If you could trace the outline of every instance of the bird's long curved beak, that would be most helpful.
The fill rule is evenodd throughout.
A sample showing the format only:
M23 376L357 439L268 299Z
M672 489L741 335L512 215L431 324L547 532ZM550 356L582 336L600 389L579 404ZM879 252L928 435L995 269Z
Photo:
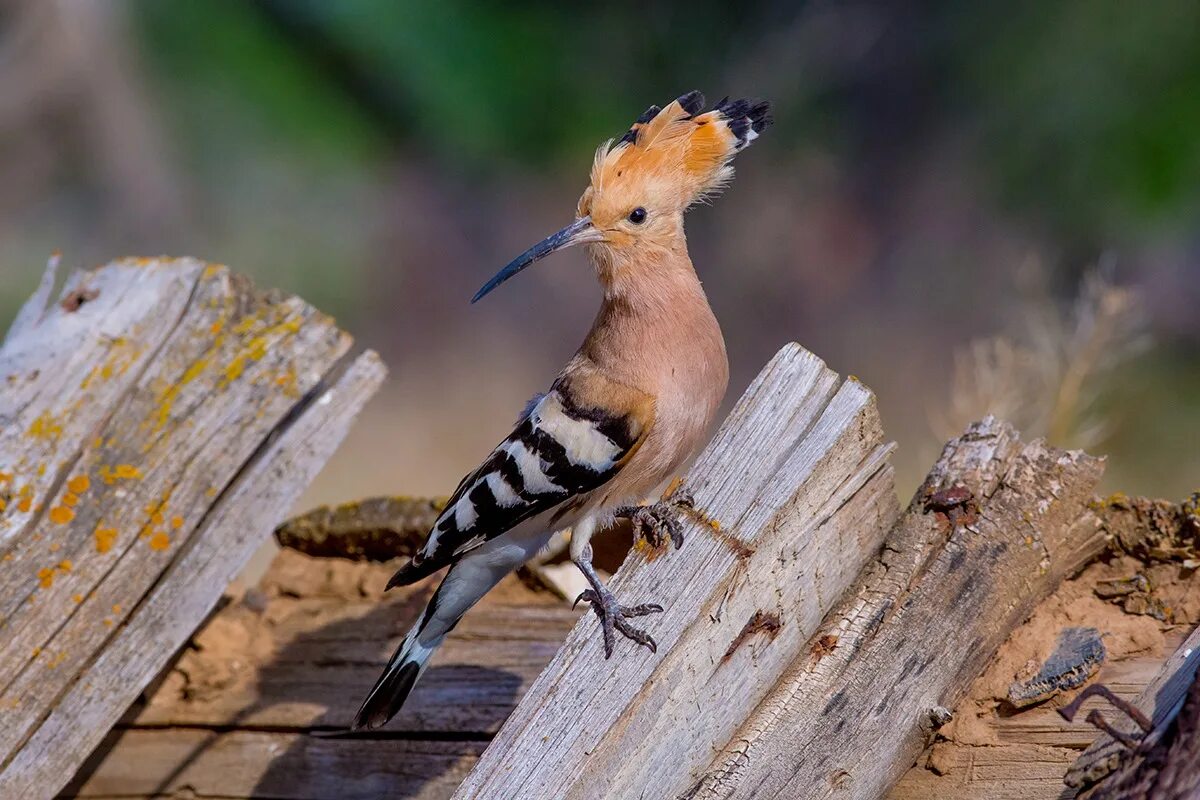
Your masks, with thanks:
M537 243L512 261L487 282L472 298L471 303L475 303L501 284L535 262L559 250L587 241L596 241L596 230L592 225L590 216L584 216L556 233Z

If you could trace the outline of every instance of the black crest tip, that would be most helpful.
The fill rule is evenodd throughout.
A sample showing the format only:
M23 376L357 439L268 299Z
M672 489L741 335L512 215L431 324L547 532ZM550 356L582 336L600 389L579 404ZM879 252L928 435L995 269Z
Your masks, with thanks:
M699 114L703 109L705 105L705 97L699 90L693 90L678 97L677 101L688 116L693 117Z

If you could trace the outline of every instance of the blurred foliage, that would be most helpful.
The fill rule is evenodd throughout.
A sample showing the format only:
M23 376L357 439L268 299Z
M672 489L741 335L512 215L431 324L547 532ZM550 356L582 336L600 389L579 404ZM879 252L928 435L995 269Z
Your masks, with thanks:
M418 142L422 151L477 167L518 158L525 165L544 165L623 131L612 122L637 116L649 97L662 98L714 80L738 43L753 39L771 24L773 15L751 3L733 7L711 0L682 6L615 3L580 6L549 2L400 2L357 0L329 3L312 0L209 0L167 4L140 0L133 7L148 51L191 102L195 93L234 98L282 139L350 158L367 156L384 140Z
M1022 2L959 6L954 12L961 33L952 46L956 69L946 74L962 77L955 94L979 121L982 135L980 145L1011 200L1036 207L1071 235L1112 238L1129 234L1146 225L1178 225L1194 219L1200 207L1200 15L1200 4L1190 0L1153 0L1135 5L1115 0L1063 0Z
M197 148L218 151L244 131L228 131L230 122L258 125L259 135L306 158L330 158L364 166L391 145L411 145L462 168L485 169L517 160L519 166L545 168L568 156L574 161L647 103L696 86L721 86L764 37L824 8L822 3L589 4L356 0L328 3L315 0L215 0L172 3L136 0L134 14L158 75L169 77L177 111ZM914 118L944 115L943 98L978 129L977 147L1004 197L1058 227L1060 235L1088 243L1136 233L1143 226L1180 225L1200 209L1200 4L1190 0L1154 0L1134 6L1115 0L1024 0L1013 2L927 4L885 17L884 40L922 37L943 43L914 54L923 101L907 110ZM810 117L810 132L841 148L855 136L842 125L811 126L811 119L851 119L876 76L869 72L801 98L781 98L780 109L792 119ZM883 13L884 4L853 4ZM214 107L238 102L240 109Z

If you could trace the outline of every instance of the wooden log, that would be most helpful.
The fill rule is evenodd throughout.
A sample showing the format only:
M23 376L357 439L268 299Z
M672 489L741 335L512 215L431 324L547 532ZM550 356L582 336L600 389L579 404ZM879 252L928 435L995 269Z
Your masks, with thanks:
M872 394L854 379L842 382L815 357L794 344L782 350L753 383L682 485L695 499L696 517L686 527L684 549L666 554L635 550L613 579L612 588L626 603L659 602L667 611L646 621L659 646L656 654L622 641L614 658L605 661L595 619L584 618L524 698L456 795L461 798L524 797L673 797L688 788L714 748L722 748L744 718L797 655L822 618L878 546L898 511L888 456Z
M1008 635L1057 584L1103 548L1098 522L1087 507L1103 463L1082 453L1054 450L1039 442L1022 445L1012 427L989 418L950 443L876 559L828 617L807 649L685 795L689 798L879 798L912 765L948 708L953 708Z
M1172 655L1132 704L1148 717L1154 728L1148 735L1120 710L1104 709L1103 716L1118 732L1141 741L1136 752L1131 751L1106 733L1102 733L1068 769L1063 782L1072 789L1082 789L1101 781L1094 791L1096 797L1151 796L1144 794L1121 794L1112 788L1120 783L1136 784L1135 774L1147 760L1157 761L1151 772L1157 773L1167 759L1160 752L1153 757L1147 755L1169 734L1174 734L1172 724L1183 707L1185 698L1196 680L1200 665L1200 628L1196 628ZM1183 793L1176 795L1163 791L1162 798L1190 796ZM1193 782L1197 783L1195 763L1191 765ZM1197 742L1191 747L1194 754Z
M46 308L52 274L18 316L0 352L1 487L0 546L4 550L0 581L0 797L52 797L134 699L213 608L222 591L334 450L357 411L382 380L383 368L375 354L349 355L351 340L327 318L297 298L258 292L223 267L192 260L129 259L70 276L59 303Z

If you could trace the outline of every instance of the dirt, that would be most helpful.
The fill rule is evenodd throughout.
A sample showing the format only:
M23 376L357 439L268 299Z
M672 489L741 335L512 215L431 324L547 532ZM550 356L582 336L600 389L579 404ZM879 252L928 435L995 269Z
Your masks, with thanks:
M1014 631L988 670L973 683L966 698L955 711L954 720L939 731L939 736L951 743L963 745L990 745L999 743L992 721L998 713L1012 712L1003 705L1011 683L1032 678L1051 653L1062 629L1074 626L1094 627L1100 630L1109 662L1144 653L1163 655L1165 634L1173 625L1148 615L1127 613L1120 605L1100 598L1094 591L1097 584L1142 573L1148 575L1155 596L1171 611L1174 625L1192 626L1200 621L1200 571L1187 569L1176 564L1148 565L1132 556L1117 556L1090 565L1075 578L1064 582L1056 592L1039 606L1029 621ZM1060 695L1049 701L1057 705L1066 705L1074 692ZM945 759L944 751L939 757L941 764Z

